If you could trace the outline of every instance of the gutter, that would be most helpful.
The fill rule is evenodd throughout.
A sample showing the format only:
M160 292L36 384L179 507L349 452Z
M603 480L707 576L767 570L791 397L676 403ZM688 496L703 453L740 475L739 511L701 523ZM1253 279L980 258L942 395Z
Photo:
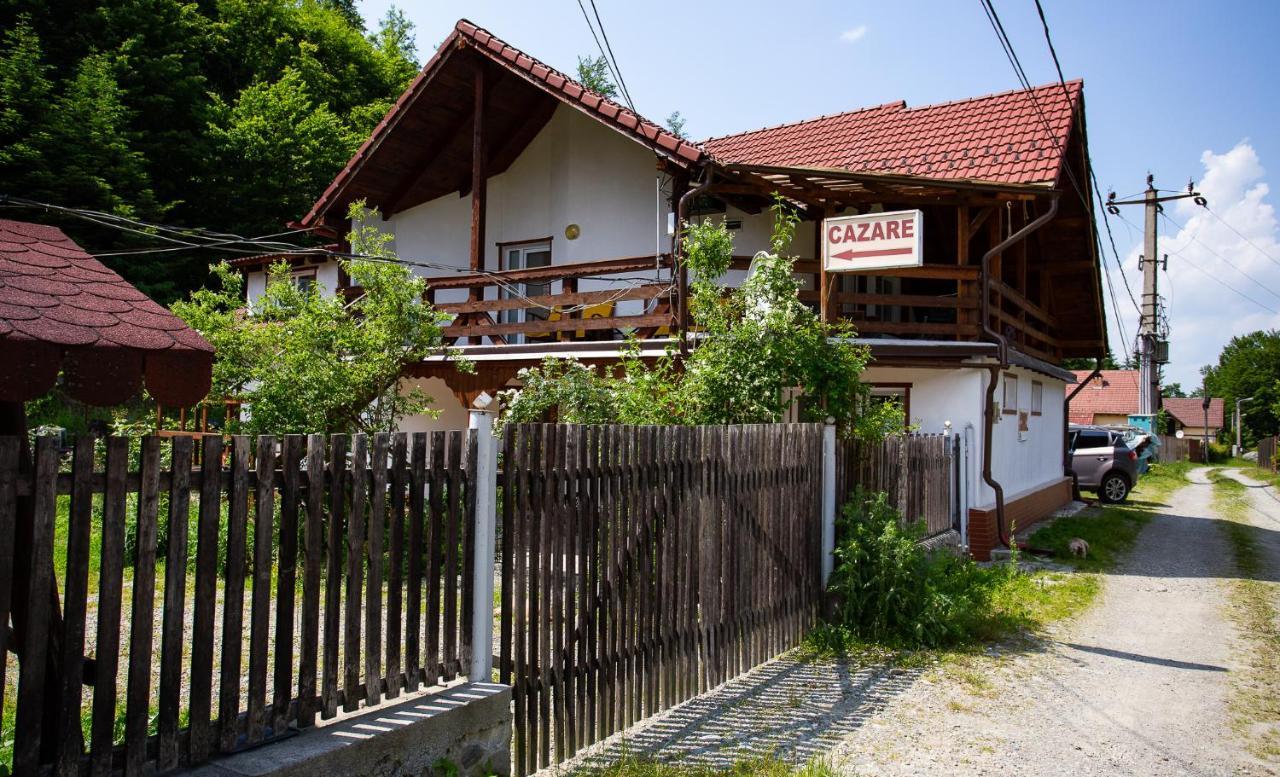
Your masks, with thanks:
M684 256L682 226L686 221L690 201L711 187L714 174L710 165L703 166L704 178L702 183L682 194L678 202L675 227L676 243L673 247L673 257L678 270L679 319L678 323L681 356L687 357L689 353L688 330L689 325L688 304L688 288L689 284L687 263Z
M1098 355L1095 359L1095 369L1071 391L1064 400L1063 417L1063 430L1064 438L1063 461L1064 473L1072 478L1073 486L1073 499L1080 500L1080 493L1077 473L1072 470L1067 439L1069 427L1069 405L1078 393L1094 379L1100 376L1102 371L1103 355Z
M998 358L996 364L988 365L989 377L984 413L985 430L983 444L982 479L995 493L998 541L1006 547L1011 547L1011 540L1005 520L1003 487L993 476L991 471L992 441L995 421L994 398L1000 372L1009 366L1008 343L1004 336L990 326L990 295L989 280L991 259L1031 235L1056 216L1059 204L1058 194L1054 191L1048 211L986 252L982 257L980 278L981 300L981 325L984 334L998 345Z

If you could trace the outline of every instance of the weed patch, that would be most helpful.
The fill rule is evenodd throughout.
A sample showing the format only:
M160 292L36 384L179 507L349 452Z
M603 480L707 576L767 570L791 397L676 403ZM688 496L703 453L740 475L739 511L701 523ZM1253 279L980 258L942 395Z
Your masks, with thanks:
M1280 760L1280 678L1280 613L1275 604L1280 595L1277 586L1262 579L1264 562L1259 546L1258 529L1250 524L1247 513L1251 509L1247 488L1242 484L1215 471L1209 475L1214 484L1214 505L1226 520L1220 523L1232 548L1239 578L1230 583L1228 614L1248 644L1240 654L1247 669L1234 677L1231 703L1233 728L1244 739L1250 752L1258 758L1272 762Z

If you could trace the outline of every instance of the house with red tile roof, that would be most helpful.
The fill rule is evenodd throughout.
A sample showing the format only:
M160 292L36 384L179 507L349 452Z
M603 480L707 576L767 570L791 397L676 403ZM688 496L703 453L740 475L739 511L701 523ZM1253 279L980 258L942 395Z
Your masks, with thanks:
M1138 413L1139 403L1139 382L1137 370L1104 370L1090 380L1093 370L1075 370L1076 383L1088 381L1070 401L1068 412L1069 422L1077 424L1126 425L1130 415Z
M376 209L398 255L430 280L430 301L453 318L445 333L477 368L461 375L443 354L408 369L441 410L439 418L408 420L407 430L460 426L474 397L518 385L517 372L553 354L597 364L616 363L628 334L639 339L642 358L698 344L688 329L678 225L695 220L722 220L736 239L730 284L743 280L755 252L768 249L774 197L781 197L803 217L791 247L803 300L825 319L851 321L874 359L864 376L878 394L900 397L920 431L964 433L974 457L966 489L968 541L980 557L999 541L1013 520L1023 527L1071 498L1064 470L1064 387L1074 376L1059 366L1064 357L1096 357L1107 349L1088 164L1083 83L1074 81L926 106L893 103L693 142L592 90L467 20L462 19L341 172L298 223L341 243L348 229L347 206L359 200ZM358 293L331 263L293 255L294 271L333 292ZM252 296L263 288L265 258L239 259Z
M1215 439L1224 426L1224 400L1220 398L1211 398L1207 414L1207 419L1202 397L1178 398L1165 396L1162 400L1162 407L1170 416L1173 432L1182 431L1184 435L1193 439L1201 439L1207 436Z

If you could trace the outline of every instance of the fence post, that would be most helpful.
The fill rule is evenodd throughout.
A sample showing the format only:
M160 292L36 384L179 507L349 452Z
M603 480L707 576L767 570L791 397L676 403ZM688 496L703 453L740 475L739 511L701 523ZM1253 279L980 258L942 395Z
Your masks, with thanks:
M469 678L472 682L490 682L493 667L492 650L493 631L496 528L497 450L493 433L494 412L487 410L493 399L482 393L469 413L469 429L476 433L476 481L472 486L475 490L475 537L473 573L472 632L472 653Z
M833 419L828 418L823 430L822 457L822 580L824 590L833 571L834 559L836 498L836 427Z

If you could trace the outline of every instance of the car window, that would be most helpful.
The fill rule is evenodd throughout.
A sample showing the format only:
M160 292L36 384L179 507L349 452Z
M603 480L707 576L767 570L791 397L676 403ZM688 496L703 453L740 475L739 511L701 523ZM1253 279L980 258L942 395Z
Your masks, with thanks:
M1081 431L1077 437L1075 447L1077 449L1086 449L1102 447L1108 447L1112 445L1110 435L1104 432Z

